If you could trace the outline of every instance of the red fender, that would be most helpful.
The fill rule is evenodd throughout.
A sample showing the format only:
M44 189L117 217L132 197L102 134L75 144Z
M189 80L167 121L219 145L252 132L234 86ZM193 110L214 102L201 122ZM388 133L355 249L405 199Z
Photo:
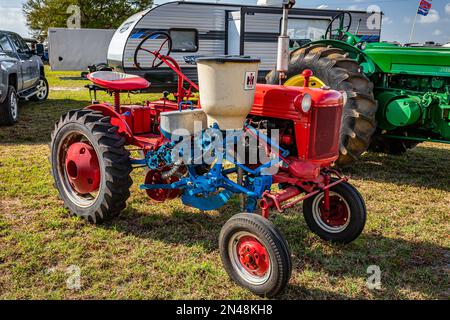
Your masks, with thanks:
M132 119L126 115L128 113L121 114L117 113L114 109L114 107L108 104L97 104L86 107L85 109L102 112L102 114L111 118L110 123L114 126L118 127L118 133L126 139L127 144L136 146L139 148L146 150L151 150L159 148L161 144L165 143L166 139L161 135L152 135L148 136L142 135L135 135L132 130L130 124Z
M107 104L94 104L96 105L91 105L85 108L90 110L97 111L101 112L102 114L111 118L111 124L118 127L118 132L126 138L128 143L133 144L134 142L134 136L132 131L125 119L126 116L120 114L116 112L112 106Z

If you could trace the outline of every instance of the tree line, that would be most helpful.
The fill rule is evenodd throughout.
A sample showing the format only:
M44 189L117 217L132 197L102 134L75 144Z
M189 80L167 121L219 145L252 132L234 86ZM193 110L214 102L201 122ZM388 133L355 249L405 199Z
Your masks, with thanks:
M153 0L27 0L23 5L23 11L26 17L27 23L33 37L41 41L47 38L48 27L68 27L68 23L73 26L73 22L79 21L79 26L83 28L106 29L117 29L128 17L153 5Z

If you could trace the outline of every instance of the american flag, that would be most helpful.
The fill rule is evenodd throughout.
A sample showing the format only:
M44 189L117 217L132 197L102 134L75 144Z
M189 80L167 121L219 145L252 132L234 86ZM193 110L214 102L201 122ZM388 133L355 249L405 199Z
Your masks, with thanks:
M418 14L425 16L427 16L428 15L430 10L432 6L432 0L421 0L418 11Z

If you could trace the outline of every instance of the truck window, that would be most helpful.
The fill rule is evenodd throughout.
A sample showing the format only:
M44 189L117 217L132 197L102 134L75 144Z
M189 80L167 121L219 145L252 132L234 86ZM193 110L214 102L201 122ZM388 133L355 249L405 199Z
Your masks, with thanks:
M0 34L0 51L7 53L11 53L13 52L13 48L12 48L7 36L4 34Z
M14 34L10 37L13 44L15 46L18 53L25 53L30 50L29 49L29 48L23 39Z
M198 40L198 31L195 29L172 29L169 31L173 42L172 47L172 52L197 52L199 47Z

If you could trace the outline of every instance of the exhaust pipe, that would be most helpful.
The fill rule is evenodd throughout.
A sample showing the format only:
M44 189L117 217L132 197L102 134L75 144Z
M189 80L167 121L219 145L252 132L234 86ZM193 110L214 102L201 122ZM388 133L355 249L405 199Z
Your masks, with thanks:
M279 74L279 80L280 86L285 78L288 70L289 60L289 37L287 33L288 29L288 21L289 11L295 4L295 0L283 0L283 14L282 23L281 34L278 39L277 67L277 70Z

